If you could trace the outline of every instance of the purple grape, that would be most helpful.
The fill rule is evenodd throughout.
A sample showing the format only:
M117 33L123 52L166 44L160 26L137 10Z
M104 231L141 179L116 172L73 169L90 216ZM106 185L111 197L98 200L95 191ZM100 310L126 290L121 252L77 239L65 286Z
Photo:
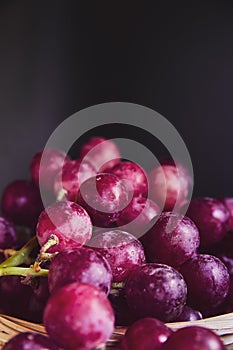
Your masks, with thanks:
M80 157L82 160L85 156L85 160L91 163L97 171L103 172L114 166L120 162L120 153L118 148L116 144L110 140L108 140L102 137L92 137L83 145L80 151Z
M136 267L130 272L126 282L125 289L127 302L131 310L139 317L154 317L159 319L162 321L167 322L175 320L181 313L186 301L187 293L187 288L184 279L180 273L173 268L169 266L161 264L151 263Z
M161 350L226 350L226 349L219 336L211 330L203 327L195 326L188 326L190 327L185 327L173 333L163 345L162 344Z
M61 252L54 257L50 265L48 278L49 282L49 288L51 293L63 286L70 283L74 282L78 282L87 283L98 287L102 290L107 294L109 293L111 287L112 275L111 267L105 258L98 252L92 249L86 248L79 248L77 249L73 248L71 249L67 249Z
M164 159L160 161L161 165L151 170L149 174L149 178L150 190L151 198L162 208L163 206L165 211L171 211L176 204L182 206L186 200L192 185L192 179L190 174L188 170L181 163L175 164L174 159Z
M20 333L15 336L8 341L4 346L2 350L33 350L59 350L57 346L47 337L37 333L27 332L23 333Z
M133 195L136 196L147 196L148 191L148 187L147 176L144 169L143 169L137 164L133 162L129 161L122 161L109 170L112 174L116 175L119 179L124 180L124 181L126 185L129 189L129 191L133 191Z
M223 302L227 295L229 288L229 283L230 283L228 271L226 267L217 257L205 254L199 255L191 259L185 263L181 266L180 271L184 277L187 284L188 290L188 304L193 307L201 311L205 317L206 316L211 315L214 309Z
M8 185L5 189L2 196L2 211L4 216L11 221L16 225L22 225L26 226L33 227L36 223L40 214L43 209L43 205L41 199L39 189L31 182L24 180L16 180Z
M200 239L198 230L194 223L189 218L175 213L163 212L152 227L141 239L143 243L146 255L151 262L165 263L174 267L178 267L186 261L197 254L197 250L200 243Z
M181 314L180 315L175 321L177 322L192 321L199 320L203 318L201 313L200 312L200 311L195 310L192 308L186 305L185 305L183 309Z
M106 342L113 332L114 326L114 314L110 303L107 298L106 294L96 287L86 284L76 282L60 288L54 293L50 297L46 306L44 314L44 323L47 331L52 340L60 347L67 349L65 350L92 349Z
M58 172L62 167L65 161L71 159L65 153L59 150L53 149L45 149L35 155L32 160L30 166L30 171L32 179L37 186L41 186L44 190L53 191L55 177Z
M199 230L201 242L201 247L207 247L220 241L225 235L228 229L229 212L219 200L205 197L206 198L196 198L191 201L186 215L193 220Z
M119 217L122 210L128 203L128 194L124 185L114 174L103 173L88 179L80 185L80 190L78 196L78 203L86 209L91 218L94 225L101 227L109 227L113 225Z
M5 218L1 216L0 217L0 249L4 249L11 248L15 247L18 241L17 233L15 228L13 224Z
M123 226L122 229L133 234L134 236L139 237L143 235L147 230L148 225L155 216L159 215L161 211L157 204L151 200L145 198L140 196L141 197L135 197L132 199L127 207L123 209L117 222L117 226Z
M100 252L106 259L109 263L111 267L113 276L113 282L121 282L125 280L128 275L130 270L135 266L142 265L145 261L145 256L143 248L141 244L134 236L129 233L117 229L100 233L99 233L91 239L88 243L94 249Z
M90 163L86 161L72 160L74 161L66 161L62 169L58 173L55 178L54 185L54 190L57 196L62 189L66 192L66 198L71 201L76 201L79 189L81 184L87 179L96 175L96 171Z
M144 318L137 321L128 328L125 334L122 339L121 346L120 350L153 350L160 349L161 344L165 342L172 333L171 329L168 328L165 324L158 320L154 318Z
M38 221L37 228L37 237L40 245L43 246L48 240L51 235L56 235L59 240L59 243L49 248L47 252L57 252L61 251L66 248L78 247L86 243L91 236L92 232L92 224L89 216L86 211L82 207L77 204L73 202L67 201L62 202L57 202L46 208L41 214Z

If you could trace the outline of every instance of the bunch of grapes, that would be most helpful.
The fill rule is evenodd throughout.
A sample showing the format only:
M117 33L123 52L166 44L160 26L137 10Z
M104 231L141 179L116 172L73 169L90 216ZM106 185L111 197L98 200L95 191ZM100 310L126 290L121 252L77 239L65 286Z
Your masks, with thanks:
M140 165L128 160L122 160L118 148L112 141L95 136L83 145L77 159L72 160L63 151L48 149L35 155L30 164L31 181L17 180L7 186L2 197L2 215L0 219L0 312L34 322L44 322L49 338L33 333L21 333L4 345L4 350L46 349L83 350L100 349L111 336L115 326L128 326L120 345L122 350L187 349L224 350L224 346L220 338L212 331L198 326L186 327L173 333L164 322L191 321L233 311L233 235L233 198L195 198L188 207L187 199L192 182L188 170L181 164L169 159L162 159L159 165L148 173ZM47 192L51 203L44 208L40 190ZM187 206L186 217L182 214Z

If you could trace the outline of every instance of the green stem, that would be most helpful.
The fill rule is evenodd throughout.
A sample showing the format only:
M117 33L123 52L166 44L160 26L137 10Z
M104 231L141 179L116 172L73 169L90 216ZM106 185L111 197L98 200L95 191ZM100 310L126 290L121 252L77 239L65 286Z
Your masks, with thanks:
M47 276L49 270L47 269L40 269L37 271L32 267L26 268L22 267L18 267L11 266L7 267L0 267L0 277L2 276L15 275L27 277L34 276Z
M29 255L32 251L38 244L37 238L38 237L34 236L18 251L14 252L16 253L1 263L0 264L0 268L3 268L17 266L22 264L28 260Z

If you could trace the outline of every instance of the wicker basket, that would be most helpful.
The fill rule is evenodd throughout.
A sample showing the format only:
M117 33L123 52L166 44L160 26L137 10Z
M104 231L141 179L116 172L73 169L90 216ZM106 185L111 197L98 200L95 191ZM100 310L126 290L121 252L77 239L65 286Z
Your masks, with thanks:
M166 324L174 330L181 328L188 325L198 325L203 326L209 328L213 330L222 337L222 339L228 350L233 350L233 313L228 313L228 314L191 322L178 322ZM11 317L4 315L0 315L0 349L2 348L3 344L9 340L12 337L20 332L31 331L46 335L46 332L43 326L44 325L40 325ZM111 338L108 342L106 346L106 350L115 350L119 349L119 345L121 337L125 332L127 328L120 327L116 327L114 332Z

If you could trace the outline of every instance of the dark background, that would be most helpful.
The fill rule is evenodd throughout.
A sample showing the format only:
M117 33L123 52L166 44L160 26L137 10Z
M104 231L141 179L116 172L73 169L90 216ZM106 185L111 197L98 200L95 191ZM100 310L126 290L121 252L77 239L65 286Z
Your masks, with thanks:
M12 179L28 177L28 165L35 152L42 149L50 134L61 121L80 109L99 103L113 101L131 102L147 106L157 111L173 123L183 138L190 152L194 168L195 180L194 195L233 196L233 140L232 136L233 122L233 2L221 0L217 1L128 1L121 2L115 1L19 1L1 0L0 5L0 150L1 154L0 191Z

